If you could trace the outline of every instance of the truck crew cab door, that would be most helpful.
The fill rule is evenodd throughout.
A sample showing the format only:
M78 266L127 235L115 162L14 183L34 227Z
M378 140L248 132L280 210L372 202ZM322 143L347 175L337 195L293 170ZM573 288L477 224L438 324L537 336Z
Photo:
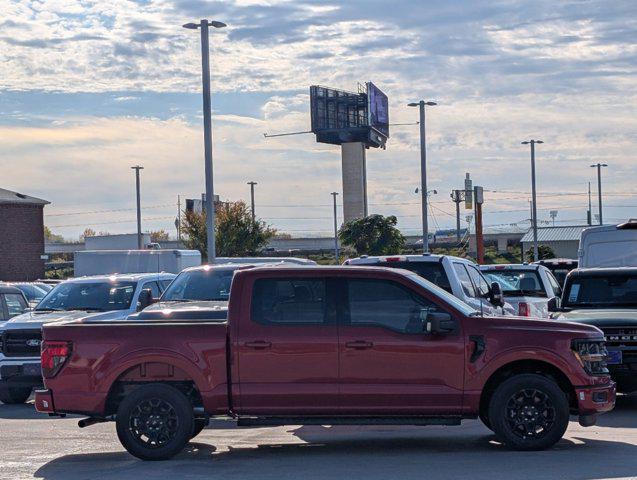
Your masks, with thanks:
M337 410L338 390L338 351L336 317L336 309L334 305L332 282L323 277L302 272L302 276L256 278L253 285L251 300L242 303L251 305L242 312L238 327L238 340L233 347L238 354L239 399L235 406L237 413L251 415L293 415L332 414Z
M401 415L421 415L460 414L462 407L464 376L464 343L459 319L455 318L457 327L454 333L442 335L427 335L424 331L420 313L423 308L444 313L444 308L429 300L407 284L391 279L352 278L342 280L339 314L340 398L341 409L344 414Z

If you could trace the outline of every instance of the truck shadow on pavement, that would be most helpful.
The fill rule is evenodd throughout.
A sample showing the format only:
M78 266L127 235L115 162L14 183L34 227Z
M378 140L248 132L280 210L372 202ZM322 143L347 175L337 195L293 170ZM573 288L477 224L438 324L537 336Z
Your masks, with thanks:
M411 432L402 428L381 432L385 438L374 438L374 430L354 432L357 438L343 439L344 431L331 441L321 427L302 427L306 443L260 443L243 447L231 447L218 451L208 443L193 442L175 459L164 462L142 462L123 452L74 454L58 458L44 465L36 471L34 477L55 480L70 480L90 478L111 479L137 478L143 475L148 478L210 479L228 477L246 479L323 479L344 474L354 478L378 479L397 478L458 478L469 475L473 479L490 479L507 476L507 480L568 478L589 479L632 477L637 471L637 446L619 441L596 440L571 437L563 440L551 450L539 452L512 452L496 442L492 434L446 436L444 431L432 432L426 437L411 438Z

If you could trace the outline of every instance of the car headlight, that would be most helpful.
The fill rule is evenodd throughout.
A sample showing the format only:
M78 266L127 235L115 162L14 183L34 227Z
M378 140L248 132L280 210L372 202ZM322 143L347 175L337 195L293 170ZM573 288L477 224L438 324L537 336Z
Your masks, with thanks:
M573 340L571 346L572 351L579 362L586 372L592 375L602 375L610 373L606 367L606 359L608 354L606 348L604 340L585 339L580 340Z

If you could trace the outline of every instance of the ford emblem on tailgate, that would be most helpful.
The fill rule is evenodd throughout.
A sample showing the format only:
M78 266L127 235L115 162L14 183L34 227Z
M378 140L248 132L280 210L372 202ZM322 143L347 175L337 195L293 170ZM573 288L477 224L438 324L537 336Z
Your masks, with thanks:
M38 339L30 339L26 341L26 345L30 347L38 347L41 345L41 341Z

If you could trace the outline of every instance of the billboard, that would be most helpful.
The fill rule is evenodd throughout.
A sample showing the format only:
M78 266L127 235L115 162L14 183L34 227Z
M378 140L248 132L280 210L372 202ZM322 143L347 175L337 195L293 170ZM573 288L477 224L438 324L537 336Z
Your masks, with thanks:
M368 120L370 127L376 130L386 138L389 138L389 112L388 97L377 87L371 82L367 82L368 112Z
M384 147L388 134L388 103L387 96L369 81L366 92L359 85L359 92L355 93L316 85L310 87L310 100L311 130L316 136L317 142L339 145L351 142L361 142L370 147ZM373 97L373 103L370 103L370 93ZM370 107L374 109L370 116Z

